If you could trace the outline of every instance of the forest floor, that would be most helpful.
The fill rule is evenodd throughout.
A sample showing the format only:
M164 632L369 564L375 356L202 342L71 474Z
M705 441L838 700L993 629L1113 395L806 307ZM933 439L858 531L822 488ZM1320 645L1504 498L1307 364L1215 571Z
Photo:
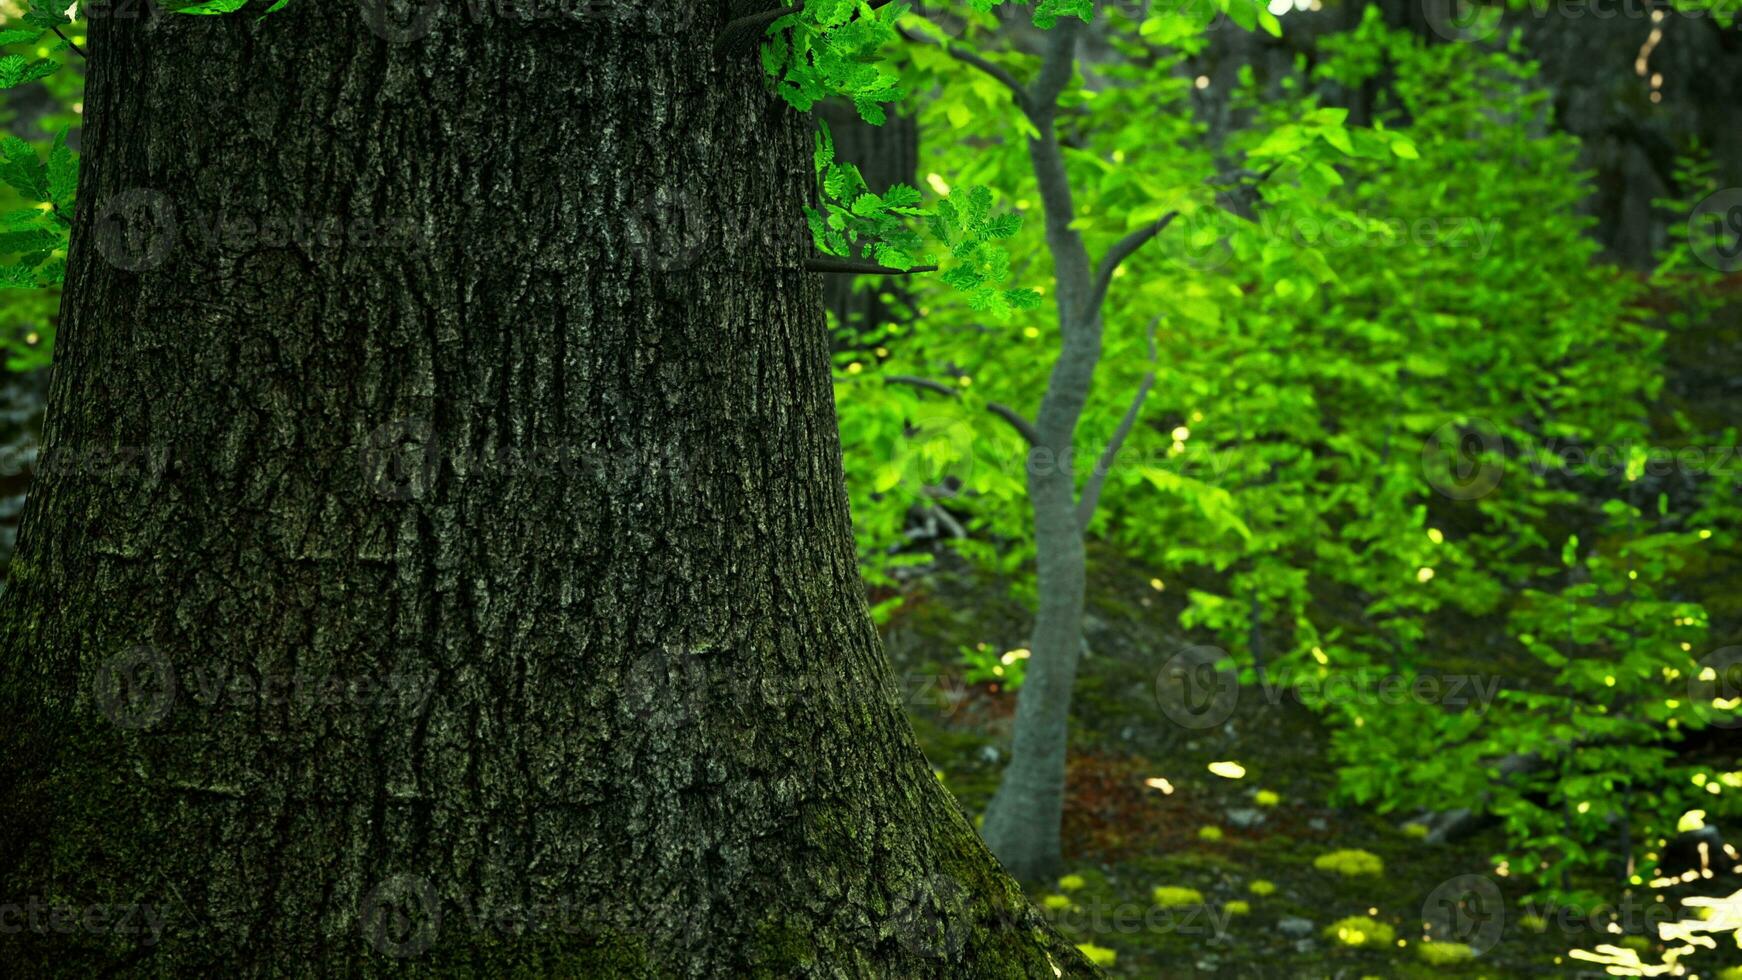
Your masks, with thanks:
M1152 587L1150 571L1101 555L1092 561L1088 646L1076 686L1064 829L1066 879L1032 894L1069 940L1113 951L1107 974L1117 977L1360 978L1608 976L1599 965L1570 958L1568 952L1610 942L1635 947L1650 964L1663 945L1654 938L1611 934L1607 923L1521 906L1525 883L1496 875L1491 857L1504 846L1498 827L1449 845L1430 846L1406 828L1407 816L1330 804L1336 780L1325 729L1294 699L1244 687L1226 724L1194 732L1172 723L1157 703L1157 671L1174 651L1195 641L1176 625L1181 597ZM991 684L965 682L960 650L983 642L1000 651L1024 646L1029 613L997 583L958 569L916 579L884 631L918 737L935 769L971 815L985 809L1006 759L1016 696ZM1473 961L1437 965L1426 962L1424 917L1445 906L1443 885L1466 875L1484 875L1505 896L1498 909L1481 909L1461 927L1489 948ZM1326 928L1351 916L1371 917L1396 932L1387 942L1350 946ZM1383 871L1350 876L1315 868L1314 858L1346 848L1378 855ZM1183 905L1162 909L1153 895L1157 886L1194 890ZM1215 762L1238 762L1245 775L1228 779L1209 770ZM1650 911L1622 918L1651 929ZM1269 882L1274 890L1256 894L1254 882Z

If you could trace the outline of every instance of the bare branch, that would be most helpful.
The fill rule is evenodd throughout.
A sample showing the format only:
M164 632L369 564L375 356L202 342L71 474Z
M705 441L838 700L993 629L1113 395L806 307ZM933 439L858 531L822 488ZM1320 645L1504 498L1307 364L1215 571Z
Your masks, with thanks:
M1087 528L1098 505L1098 500L1107 477L1125 440L1133 429L1155 381L1155 363L1157 359L1155 336L1160 317L1156 316L1149 324L1146 337L1151 367L1142 380L1132 401L1085 483L1077 506L1077 517L1080 528Z
M940 47L952 58L966 65L976 68L1007 87L1012 93L1015 104L1025 114L1032 115L1028 90L1004 68L970 51L917 35L904 29L898 29L898 33L908 42L918 44L928 44Z
M1161 232L1178 216L1179 212L1175 210L1169 212L1153 223L1129 234L1113 245L1104 257L1097 271L1097 279L1086 300L1081 315L1086 320L1098 316L1100 307L1104 301L1115 273L1122 262L1149 240Z
M53 33L68 45L70 49L76 53L83 59L88 60L88 55L81 47L73 42L64 34L59 26L52 27Z
M883 376L885 383L906 385L919 388L952 397L959 397L958 390L942 382L930 379L907 375L892 374Z
M1024 417L1013 409L1001 403L993 402L988 402L986 408L993 414L1003 419L1009 424L1032 446L1040 444L1040 435L1033 425Z
M1039 445L1039 435L1032 423L1012 408L997 402L988 402L986 406L987 410L1007 422L1031 445ZM884 375L884 382L891 384L902 384L927 390L953 397L960 397L961 392L957 389L936 380L907 375Z
M804 268L808 271L823 273L879 275L901 275L925 273L937 271L939 267L935 265L916 266L906 269L900 269L866 261L829 256L811 256L804 261Z

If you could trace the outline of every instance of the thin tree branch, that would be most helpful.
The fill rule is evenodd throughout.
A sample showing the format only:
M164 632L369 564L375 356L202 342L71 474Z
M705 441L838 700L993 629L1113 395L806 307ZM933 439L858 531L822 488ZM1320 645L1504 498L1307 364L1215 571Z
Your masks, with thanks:
M1180 214L1176 210L1169 212L1153 223L1130 233L1112 246L1103 258L1098 269L1096 280L1085 302L1081 315L1085 320L1098 316L1115 273L1123 261L1149 240L1161 232Z
M1039 436L1032 423L1012 408L997 402L988 402L986 406L987 410L1007 422L1031 445L1039 445ZM890 384L904 384L952 397L960 397L960 391L936 380L907 375L884 375L884 382Z
M829 256L811 256L804 261L804 268L808 271L823 273L879 275L901 275L925 273L937 271L939 267L935 265L914 266L908 269L900 269L866 261Z
M82 58L88 60L88 55L82 48L73 42L64 34L59 26L55 26L51 28L54 34L62 40L76 53Z
M1081 315L1086 320L1097 315L1109 289L1113 277L1120 265L1144 244L1163 230L1180 214L1175 210L1164 215L1154 223L1129 234L1110 248L1097 269L1097 279L1084 305ZM1229 188L1244 187L1256 192L1256 188L1267 180L1281 165L1276 162L1261 172L1242 168L1215 176L1208 181L1212 186ZM1230 192L1225 191L1218 195L1218 199Z
M1115 462L1123 444L1133 429L1155 381L1155 365L1157 358L1155 336L1160 317L1156 316L1149 324L1146 337L1151 367L1142 380L1129 407L1087 479L1078 502L1077 515L1079 526L1086 529L1095 512L1107 476Z
M977 69L1005 86L1011 91L1015 104L1026 115L1032 115L1029 92L1011 73L1002 67L968 50L920 36L904 29L898 29L899 36L911 43L938 46L952 58L964 64Z
M1013 409L1001 403L993 402L988 402L986 406L989 412L1003 419L1017 431L1031 446L1038 445L1040 441L1039 433L1027 419Z
M959 392L954 388L937 380L907 375L885 375L882 379L888 384L901 384L926 390L952 397L959 397Z

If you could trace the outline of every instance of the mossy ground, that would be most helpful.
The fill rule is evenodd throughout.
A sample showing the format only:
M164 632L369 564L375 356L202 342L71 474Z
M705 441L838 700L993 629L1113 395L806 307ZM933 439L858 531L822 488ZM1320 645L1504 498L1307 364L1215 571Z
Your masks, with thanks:
M1494 876L1490 857L1503 845L1497 829L1445 846L1431 846L1406 831L1402 817L1328 803L1337 780L1327 753L1327 736L1312 713L1285 697L1272 704L1257 691L1244 690L1228 723L1198 732L1180 728L1159 709L1155 693L1156 671L1177 647L1193 641L1178 630L1176 588L1157 593L1148 583L1154 572L1099 554L1091 562L1090 656L1082 663L1074 702L1064 847L1071 887L1035 887L1033 895L1069 940L1115 951L1110 977L1363 978L1603 976L1600 967L1568 958L1568 951L1620 939L1579 923L1533 931L1523 920L1523 885L1497 876L1506 905L1500 939L1473 961L1430 966L1418 952L1424 933L1424 912L1438 885L1465 874ZM970 813L980 813L992 794L1005 759L1015 704L1012 693L962 683L957 650L984 641L1005 650L1025 645L1026 612L999 584L959 569L920 579L886 629L894 669L906 680L910 715L929 759ZM1354 915L1371 917L1396 931L1389 945L1349 947L1324 934L1328 925ZM1345 848L1369 852L1383 861L1383 873L1347 875L1314 867L1314 858ZM1158 885L1194 889L1205 898L1202 907L1159 908L1152 895ZM1245 767L1243 778L1213 775L1208 765L1228 760ZM1254 894L1254 881L1274 883L1273 893ZM1230 811L1262 819L1242 827ZM1171 794L1146 783L1155 777L1169 782ZM1220 839L1204 839L1203 827L1219 827ZM1246 902L1248 911L1229 913L1228 902Z

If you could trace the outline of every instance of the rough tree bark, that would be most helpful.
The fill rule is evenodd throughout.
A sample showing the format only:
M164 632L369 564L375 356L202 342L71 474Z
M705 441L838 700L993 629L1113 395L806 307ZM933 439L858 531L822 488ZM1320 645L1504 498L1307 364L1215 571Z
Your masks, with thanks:
M722 3L563 4L575 14L529 23L494 5L362 5L297 4L273 16L98 18L91 24L87 153L40 472L0 615L0 706L9 722L0 793L0 954L27 975L375 974L392 971L570 976L1058 976L1094 971L1035 914L934 778L902 713L861 593L843 488L817 275L802 271L811 128L765 92L753 56L722 66L709 60Z

